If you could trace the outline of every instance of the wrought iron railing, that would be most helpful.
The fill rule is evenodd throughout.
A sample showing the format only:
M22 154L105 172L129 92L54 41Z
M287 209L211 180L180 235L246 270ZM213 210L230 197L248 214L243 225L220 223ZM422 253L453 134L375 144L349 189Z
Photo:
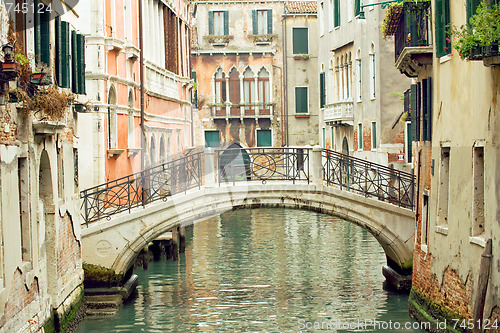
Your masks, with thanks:
M360 193L366 196L377 197L377 198L402 207L414 209L414 198L415 176L410 174L381 165L333 151L324 149L322 154L323 164L323 176L328 185L337 185L343 190L348 190Z
M430 14L430 2L421 2L423 3L414 4L404 3L403 9L395 34L395 61L397 62L400 55L405 47L415 47L430 46L432 41L431 35Z
M109 217L120 212L128 210L138 206L142 206L157 200L166 200L169 196L189 190L196 187L201 187L202 183L202 153L195 153L125 177L90 188L80 192L80 196L82 200L81 207L82 217L86 223Z
M294 182L300 180L305 180L309 182L310 178L309 170L310 154L310 149L302 148L273 148L268 148L228 149L216 151L218 164L218 179L219 183L230 182L234 183L242 181L259 180L265 183L270 180L285 180Z

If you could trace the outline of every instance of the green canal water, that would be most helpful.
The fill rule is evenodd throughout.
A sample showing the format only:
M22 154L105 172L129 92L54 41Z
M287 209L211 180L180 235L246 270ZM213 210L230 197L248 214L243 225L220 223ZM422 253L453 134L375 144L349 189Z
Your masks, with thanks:
M315 332L319 331L342 332L424 332L405 328L417 324L408 315L407 296L383 289L384 279L381 270L386 261L382 248L371 234L358 226L336 218L312 212L286 209L254 209L227 212L219 216L198 222L186 228L186 250L177 261L159 261L150 263L148 270L136 269L139 280L136 296L125 304L114 317L101 319L84 319L76 333L105 332Z

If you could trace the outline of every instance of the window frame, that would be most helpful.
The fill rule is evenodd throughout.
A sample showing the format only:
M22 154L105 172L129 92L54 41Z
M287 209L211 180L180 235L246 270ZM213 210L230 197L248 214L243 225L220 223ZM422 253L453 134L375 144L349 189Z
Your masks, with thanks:
M295 86L295 114L298 115L309 115L309 91L308 86ZM305 89L306 93L305 98L306 98L306 102L305 104L307 107L307 111L305 112L297 112L298 107L297 102L297 93L298 89Z
M377 130L376 121L372 121L371 124L371 149L372 151L376 151L378 147L377 143Z
M358 151L363 151L363 125L362 123L358 123Z
M309 31L308 27L292 27L292 51L293 55L309 54ZM303 51L302 47L304 47L304 45L299 45L295 43L295 32L300 30L305 31L306 31L307 34L306 39L307 42L301 44L305 44L305 52L295 52L298 51Z
M204 131L204 147L207 148L216 148L220 147L221 139L221 135L220 130L207 129L205 130ZM207 135L207 133L217 133L218 135L218 139L219 145L216 147L208 146Z
M273 130L272 128L266 129L258 128L260 129L256 129L255 136L256 141L255 142L256 147L273 147ZM270 141L270 146L263 146L259 145L259 133L263 133L261 132L268 132L270 133L271 143Z

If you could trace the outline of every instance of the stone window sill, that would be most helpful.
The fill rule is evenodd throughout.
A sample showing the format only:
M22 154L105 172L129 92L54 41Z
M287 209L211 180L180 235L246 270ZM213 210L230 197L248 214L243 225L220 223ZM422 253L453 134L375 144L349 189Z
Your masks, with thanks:
M486 245L486 241L483 237L479 236L471 236L470 238L469 236L469 241L471 244L475 244L479 246L484 248Z
M448 227L440 226L436 226L436 230L435 228L436 233L439 233L447 236L448 234Z
M108 158L113 158L111 157L118 158L124 151L124 149L108 149Z

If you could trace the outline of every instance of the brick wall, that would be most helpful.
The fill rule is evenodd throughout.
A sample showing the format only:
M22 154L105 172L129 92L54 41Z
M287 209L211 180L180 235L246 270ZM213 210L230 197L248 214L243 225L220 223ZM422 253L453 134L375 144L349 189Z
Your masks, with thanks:
M0 143L4 143L15 142L17 139L17 127L15 124L11 123L4 122L0 122ZM8 132L5 132L6 126L8 126Z
M39 290L38 281L36 278L29 287L25 285L22 278L22 274L20 270L16 268L9 293L8 299L5 306L3 319L2 320L2 326L21 312L32 302L39 296Z
M58 246L57 253L57 277L61 282L64 285L75 276L81 262L80 242L76 238L74 232L72 219L68 213L66 213L63 218L59 220Z

